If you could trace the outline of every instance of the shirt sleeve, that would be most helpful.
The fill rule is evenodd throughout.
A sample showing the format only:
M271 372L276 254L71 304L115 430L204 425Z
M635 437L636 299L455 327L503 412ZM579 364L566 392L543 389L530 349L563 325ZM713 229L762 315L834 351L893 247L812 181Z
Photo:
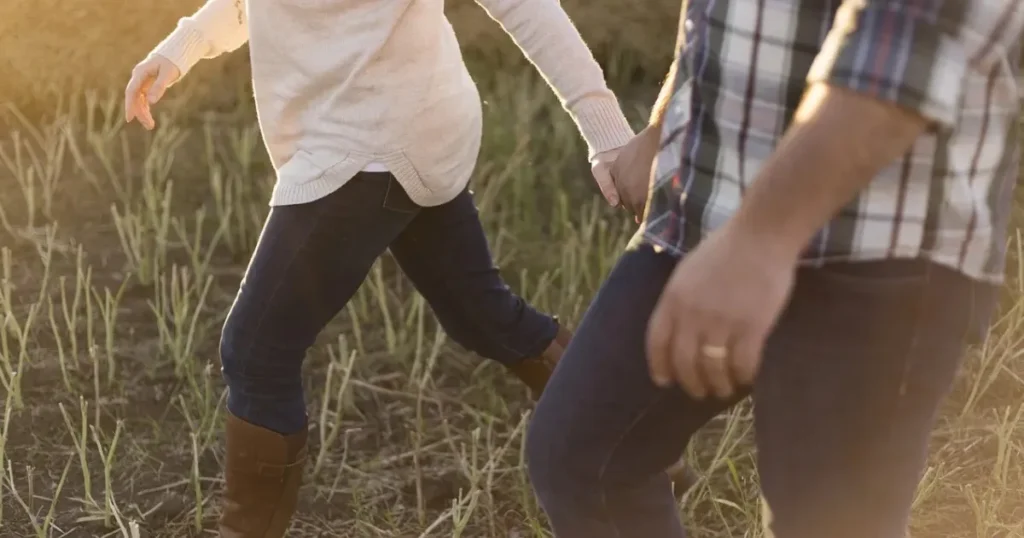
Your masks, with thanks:
M590 157L604 151L620 147L629 141L634 133L622 112L617 98L607 86L602 69L558 0L477 0L487 13L502 26L537 69L558 97L564 108L569 112L589 147Z
M951 127L956 121L968 70L972 69L971 44L965 37L971 10L985 9L979 5L1002 3L998 0L918 0L911 2L904 0L844 0L823 45L808 74L807 83L823 83L852 90L893 103L918 113L940 126Z
M248 23L244 0L208 0L193 15L181 19L175 30L154 49L151 54L161 55L172 61L181 71L183 77L199 60L212 58L239 48L248 40Z

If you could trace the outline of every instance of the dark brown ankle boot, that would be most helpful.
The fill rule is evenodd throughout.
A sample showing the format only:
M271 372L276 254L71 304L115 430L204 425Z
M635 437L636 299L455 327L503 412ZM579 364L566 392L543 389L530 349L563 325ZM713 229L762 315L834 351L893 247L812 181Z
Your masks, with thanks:
M244 421L228 413L226 432L225 488L219 525L221 538L283 538L296 507L306 455L307 430L286 437Z
M538 357L526 358L508 369L530 389L532 399L537 402L553 372L555 366L561 358L573 335L560 324L555 338L544 352ZM698 478L682 459L666 471L672 481L674 493L678 499L690 488L694 485Z
M530 389L532 399L537 402L553 372L555 365L561 358L572 337L572 333L559 324L558 330L554 339L540 356L523 359L508 369Z

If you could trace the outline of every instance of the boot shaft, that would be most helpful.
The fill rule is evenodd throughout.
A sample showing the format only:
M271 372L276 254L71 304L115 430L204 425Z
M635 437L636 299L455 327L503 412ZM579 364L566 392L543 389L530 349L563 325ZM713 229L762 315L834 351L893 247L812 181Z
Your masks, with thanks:
M283 538L295 511L307 453L306 447L308 434L305 428L299 433L285 436L247 422L228 412L225 432L226 438L225 487L219 524L221 538Z

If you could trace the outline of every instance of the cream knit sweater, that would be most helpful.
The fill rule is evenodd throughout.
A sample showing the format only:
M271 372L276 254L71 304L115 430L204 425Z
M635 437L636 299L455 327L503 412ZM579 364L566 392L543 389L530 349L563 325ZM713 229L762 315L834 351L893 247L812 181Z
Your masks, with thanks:
M270 205L302 204L333 192L370 163L382 163L392 172L414 201L423 206L439 205L453 199L469 182L480 149L482 114L479 94L466 69L456 37L444 13L442 0L210 0L194 14L181 20L176 29L152 51L174 62L185 74L199 60L232 51L249 41L256 104L261 130L278 178ZM602 71L557 0L476 0L508 32L549 83L575 121L593 155L625 144L633 134L612 92L606 86Z

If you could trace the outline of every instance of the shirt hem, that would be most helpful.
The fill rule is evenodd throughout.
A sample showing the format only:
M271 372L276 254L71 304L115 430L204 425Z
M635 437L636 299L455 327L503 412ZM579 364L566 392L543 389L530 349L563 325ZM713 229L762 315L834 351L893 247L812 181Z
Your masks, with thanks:
M978 273L966 270L962 267L935 253L925 250L920 250L917 255L894 255L887 251L868 252L855 254L820 256L812 258L802 258L799 262L800 267L819 267L828 263L866 262L875 261L922 258L943 267L954 271L972 280L1001 286L1005 281L1005 274ZM652 234L645 233L641 234L641 242L676 258L683 258L687 252L675 245L667 242Z

